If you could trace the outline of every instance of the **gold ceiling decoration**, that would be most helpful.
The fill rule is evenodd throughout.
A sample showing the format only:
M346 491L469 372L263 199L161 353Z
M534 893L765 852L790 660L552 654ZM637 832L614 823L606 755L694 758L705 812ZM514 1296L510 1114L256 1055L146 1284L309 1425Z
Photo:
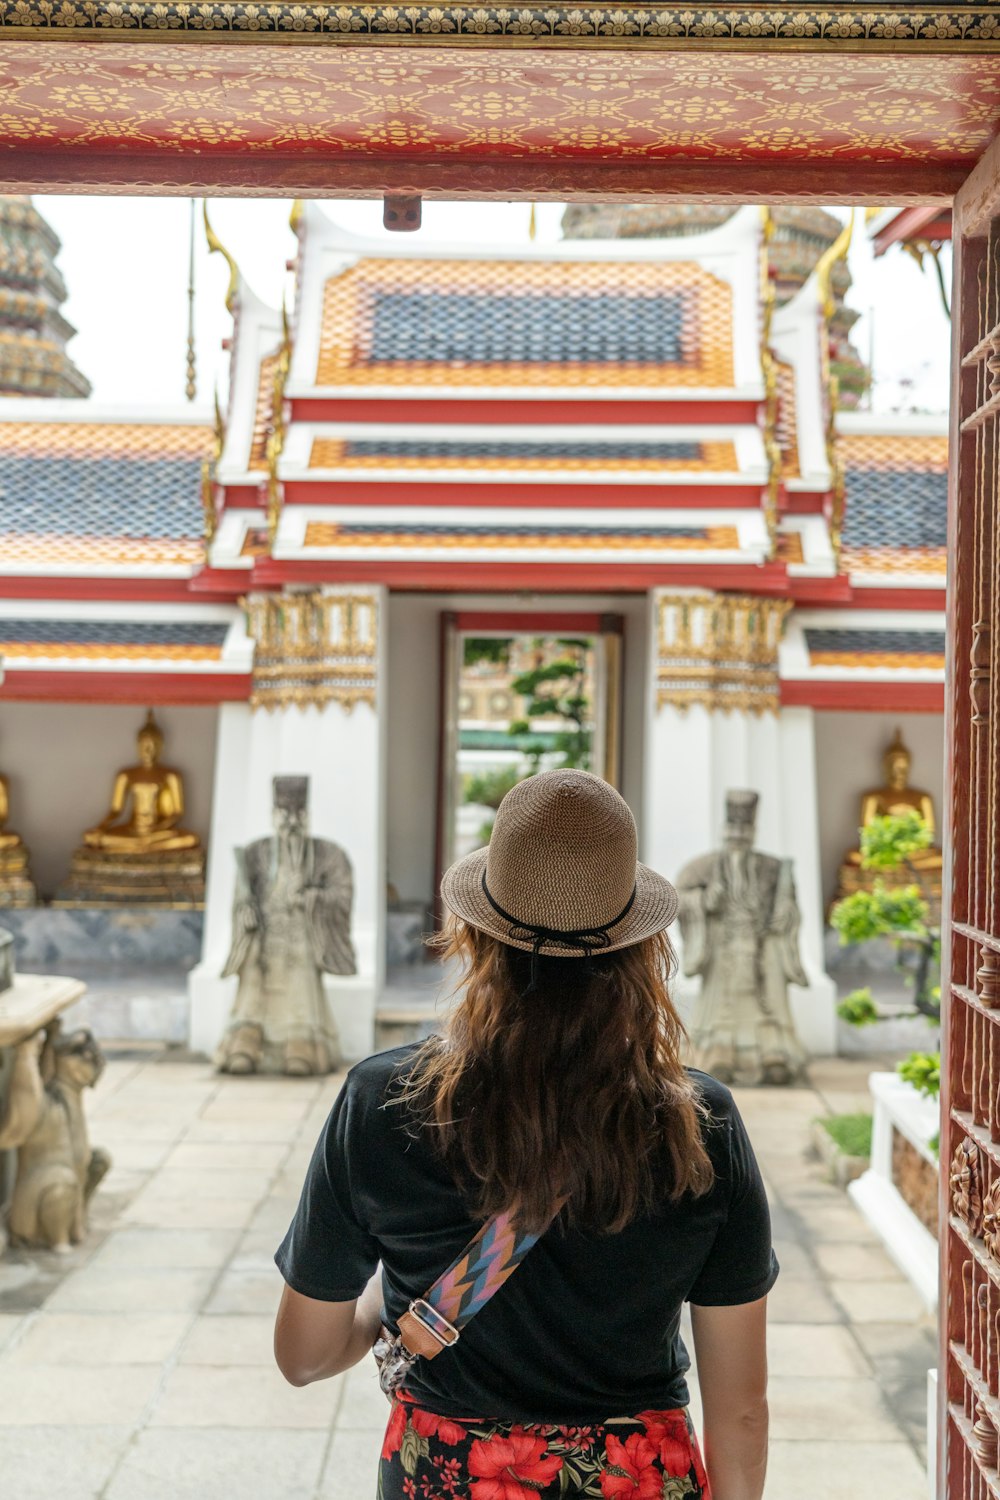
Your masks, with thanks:
M791 601L740 595L690 595L661 593L657 597L657 707L671 706L684 710L699 704L711 711L740 711L760 715L779 711L778 651L785 617L792 607Z
M89 33L110 40L233 41L315 43L498 44L586 47L703 47L706 40L751 48L776 44L795 50L834 51L864 43L901 50L982 50L1000 47L1000 17L990 4L862 10L840 4L815 4L804 10L742 4L721 9L660 3L628 3L582 8L560 0L523 0L515 7L458 4L372 5L276 0L197 0L193 3L166 3L162 0L0 0L0 31L69 41Z
M320 707L336 702L350 712L358 702L375 706L377 684L378 600L376 594L310 589L290 590L280 594L253 593L244 600L249 633L255 644L251 708Z

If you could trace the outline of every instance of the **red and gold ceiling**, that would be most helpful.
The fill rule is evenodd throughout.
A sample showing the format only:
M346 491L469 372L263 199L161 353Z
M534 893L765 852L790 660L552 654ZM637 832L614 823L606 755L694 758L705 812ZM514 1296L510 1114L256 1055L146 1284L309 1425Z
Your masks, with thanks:
M901 202L948 197L1000 129L1000 6L863 10L858 7L714 11L666 5L609 4L599 10L530 2L512 10L459 5L390 7L321 4L175 3L117 0L0 0L0 188L14 190L229 192L235 194L333 196L411 189L447 197L606 197L611 194L728 198L803 196Z

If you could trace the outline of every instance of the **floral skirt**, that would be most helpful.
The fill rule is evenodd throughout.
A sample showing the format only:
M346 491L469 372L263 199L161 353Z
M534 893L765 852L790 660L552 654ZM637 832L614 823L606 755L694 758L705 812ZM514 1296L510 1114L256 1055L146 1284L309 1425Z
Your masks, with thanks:
M544 1497L589 1497L604 1500L712 1500L697 1440L686 1410L646 1411L633 1418L609 1420L606 1424L575 1427L446 1418L421 1409L405 1398L393 1404L382 1448L377 1500L540 1500Z

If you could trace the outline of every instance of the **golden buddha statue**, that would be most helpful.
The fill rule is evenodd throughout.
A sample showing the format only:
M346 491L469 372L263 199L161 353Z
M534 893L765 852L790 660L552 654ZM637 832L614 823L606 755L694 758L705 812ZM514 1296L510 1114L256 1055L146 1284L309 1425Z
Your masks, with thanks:
M898 730L884 757L885 785L862 794L859 825L862 830L878 818L915 812L923 819L933 838L936 828L934 801L928 792L910 786L909 779L912 757ZM904 867L898 872L890 870L871 871L863 869L861 849L853 849L846 854L841 871L839 897L861 889L871 889L876 875L888 886L913 883L911 868ZM907 864L925 878L933 902L940 901L942 854L939 847L932 845L909 856Z
M28 872L29 852L20 835L6 827L9 811L9 784L6 776L0 775L0 907L22 907L36 904L37 894Z
M185 810L183 780L178 770L160 764L164 736L150 710L138 734L138 764L120 770L115 778L109 811L99 823L84 832L82 845L74 855L69 880L57 894L55 906L112 905L142 903L182 909L204 905L204 854L198 835L179 826Z
M198 836L178 827L184 808L183 783L179 771L158 764L164 741L162 733L151 710L138 735L139 764L119 771L115 780L109 812L101 822L83 834L86 847L117 853L190 850L200 846Z

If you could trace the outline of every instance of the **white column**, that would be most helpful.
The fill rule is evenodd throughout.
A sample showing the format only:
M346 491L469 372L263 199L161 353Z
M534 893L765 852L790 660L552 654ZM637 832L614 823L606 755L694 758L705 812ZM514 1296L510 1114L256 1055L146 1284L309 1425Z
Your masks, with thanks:
M800 942L809 988L789 987L790 1008L802 1043L813 1055L828 1055L836 1049L835 984L824 971L823 928L813 716L811 709L777 709L776 641L772 692L765 706L753 712L753 690L733 694L733 672L740 669L739 651L752 648L743 634L725 622L711 626L696 617L698 596L691 594L692 618L683 626L661 626L661 600L683 598L679 591L651 594L651 634L641 858L671 879L691 860L720 846L727 790L744 788L759 793L757 848L792 861L802 919ZM673 990L682 1015L689 1015L700 983L678 975ZM714 627L719 633L717 661L710 658L708 634ZM759 656L746 663L748 674L762 667ZM715 675L720 667L728 677L728 686ZM681 940L675 927L671 935L678 948Z
M357 976L324 976L346 1059L355 1061L372 1051L376 999L384 978L386 756L383 690L386 612L379 589L355 591L377 599L379 624L374 669L375 701L331 701L303 706L289 701L273 708L227 705L221 711L207 888L202 961L189 976L191 1047L212 1055L219 1042L235 996L237 980L220 978L230 945L230 916L235 876L234 848L271 833L272 778L279 775L303 775L309 777L309 825L312 836L334 840L347 852L354 872L354 907L352 931L359 966Z

